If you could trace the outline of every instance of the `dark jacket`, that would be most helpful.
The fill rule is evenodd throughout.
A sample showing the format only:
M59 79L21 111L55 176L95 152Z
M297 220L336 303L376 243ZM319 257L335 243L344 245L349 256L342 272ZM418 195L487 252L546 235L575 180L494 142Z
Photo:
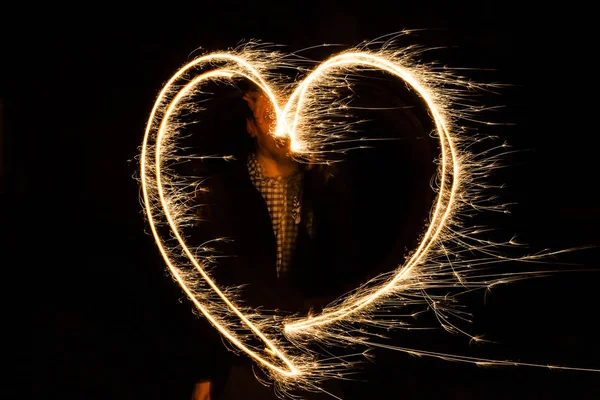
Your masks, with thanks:
M340 173L333 176L319 168L304 171L302 217L299 225L295 254L288 276L282 279L276 276L276 242L268 210L261 194L251 182L245 163L239 162L226 171L212 176L203 184L206 189L198 197L198 208L201 220L194 235L199 243L216 238L227 238L231 240L211 244L219 257L218 263L211 271L218 285L228 286L246 284L241 290L241 298L251 307L263 307L268 310L276 309L303 312L312 306L318 307L320 302L334 299L349 282L344 282L344 277L351 277L352 261L351 227L348 206L349 186ZM308 212L313 212L313 227L310 235L305 224L308 219Z

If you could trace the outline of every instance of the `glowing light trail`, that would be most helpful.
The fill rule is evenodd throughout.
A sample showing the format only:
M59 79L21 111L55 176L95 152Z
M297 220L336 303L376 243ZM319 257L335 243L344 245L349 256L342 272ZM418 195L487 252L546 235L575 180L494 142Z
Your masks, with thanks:
M255 334L261 338L271 351L279 357L289 367L289 371L283 370L269 362L247 347L238 339L225 330L221 331L235 344L245 351L254 358L259 361L283 374L287 374L294 375L298 372L288 359L252 324L223 294L197 261L187 246L184 239L176 227L178 227L170 212L168 203L165 198L165 194L162 186L160 170L157 170L156 178L159 196L167 219L175 235L183 250L194 266L210 286L222 299L226 304ZM222 71L218 70L201 75L194 79L177 94L166 110L159 130L156 142L156 164L160 169L161 161L161 145L167 121L176 108L179 101L186 96L190 90L203 80L214 78L231 78L233 73L229 71ZM202 307L201 310L205 315L209 314L206 309Z
M378 319L373 312L385 308L398 308L419 301L433 311L443 329L464 334L479 341L451 323L447 314L462 316L444 305L448 298L435 298L425 293L426 289L459 286L467 290L479 289L526 278L526 273L493 275L473 268L496 262L516 260L493 251L497 247L515 243L493 243L477 236L485 231L479 227L465 228L458 223L463 210L479 211L486 208L480 192L488 188L478 180L498 166L494 156L479 161L463 143L469 139L456 135L454 122L478 110L456 110L452 100L462 98L461 87L473 88L473 82L466 83L446 72L437 72L411 62L413 53L386 45L375 51L363 46L333 56L316 67L297 85L284 82L271 72L280 67L300 69L298 65L281 54L248 45L236 50L209 54L199 57L185 65L170 78L158 95L147 122L140 157L140 178L145 213L154 238L171 274L195 306L226 339L263 367L282 392L295 387L316 391L322 378L342 376L353 364L345 361L332 362L308 348L311 343L318 342L326 345L357 344L392 348L404 352L478 364L545 366L535 364L472 358L372 343L364 338L365 331L348 329L348 322L387 328L403 328L400 321ZM208 267L212 260L210 256L197 257L187 244L182 229L195 218L186 202L189 195L178 183L180 179L169 167L182 125L178 120L179 114L188 109L199 111L193 96L203 93L200 88L208 82L233 82L237 79L249 80L259 87L271 101L277 122L273 135L289 137L292 150L299 160L327 161L322 144L353 142L343 135L350 125L340 128L328 118L345 108L343 103L328 96L335 88L349 86L345 77L363 69L388 74L402 81L422 99L433 121L440 148L440 162L437 174L437 195L427 228L417 247L397 269L374 279L343 298L325 307L320 315L304 317L267 316L250 309L237 299L235 288L222 288L211 277ZM535 261L547 257L548 253L523 256L517 261ZM265 349L250 344L251 337L259 338ZM460 89L440 90L446 85L454 85ZM159 232L163 227L168 228L169 236ZM203 189L202 183L194 182L193 186ZM484 255L468 258L477 251ZM282 107L281 98L288 101Z
M395 277L374 292L358 299L352 304L310 319L286 325L285 329L289 333L316 326L334 322L362 309L393 288L409 274L413 268L419 264L422 258L426 256L428 250L438 237L451 210L455 194L459 186L459 181L456 177L460 175L460 167L456 150L446 127L446 123L441 112L432 97L424 86L411 74L409 69L393 63L382 57L368 53L348 52L331 58L323 63L301 83L297 90L293 93L282 114L287 115L292 105L297 105L291 133L292 146L295 141L300 112L305 102L306 94L312 82L316 80L329 69L350 66L367 66L382 70L403 80L411 86L423 99L429 108L436 125L436 131L440 138L441 152L442 157L440 190L430 225L417 250ZM446 189L446 181L454 177L450 190Z
M194 296L171 261L168 252L165 248L155 225L148 192L146 170L148 140L155 114L159 104L172 83L188 69L201 62L209 62L218 59L232 60L243 66L257 76L253 77L242 72L235 72L227 70L219 70L206 73L194 79L177 94L166 109L156 139L155 161L156 173L156 186L162 207L171 228L186 255L204 279L234 313L259 337L264 341L271 353L277 355L287 366L290 370L284 370L265 359L245 345L241 340L226 329L219 329L229 340L258 361L282 374L293 376L299 372L286 357L274 346L270 340L266 337L235 307L221 291L207 274L186 245L169 210L168 202L165 198L160 169L161 163L161 144L169 118L176 109L178 104L188 93L191 89L204 80L216 78L230 78L237 73L259 85L269 96L273 102L274 96L255 69L245 62L242 58L226 54L216 54L198 59L186 66L169 81L159 96L151 114L150 121L147 127L142 148L141 167L141 173L144 201L149 222L159 248L172 273L185 292L199 309L217 328L221 326L211 314Z

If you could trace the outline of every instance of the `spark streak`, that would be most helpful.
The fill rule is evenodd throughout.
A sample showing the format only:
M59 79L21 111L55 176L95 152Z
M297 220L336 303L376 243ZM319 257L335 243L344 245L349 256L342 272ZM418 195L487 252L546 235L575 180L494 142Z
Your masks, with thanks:
M470 153L469 145L479 140L459 135L459 121L472 120L477 108L459 107L468 96L466 91L481 87L443 70L420 65L412 61L419 51L413 48L397 48L387 42L377 50L370 49L369 44L354 48L333 56L316 67L300 83L288 82L272 72L280 68L302 69L298 60L255 44L248 44L231 51L206 54L186 64L169 79L158 95L147 122L140 157L140 178L145 213L154 238L172 276L195 306L228 341L262 367L283 393L292 388L317 390L321 379L341 376L354 364L343 359L333 362L315 352L309 344L317 342L324 345L359 344L367 347L384 346L365 339L365 335L377 336L368 328L404 328L405 321L377 317L376 312L419 304L432 311L444 329L464 334L478 341L452 322L450 317L463 315L451 305L456 296L435 296L427 292L431 289L461 287L464 291L489 288L494 285L524 279L528 274L490 274L482 267L489 264L515 260L496 250L515 243L494 243L480 235L486 231L479 227L465 228L460 217L484 210L502 211L502 206L487 206L484 177L498 167L497 157ZM203 183L194 180L189 185L169 167L176 159L177 138L186 126L179 118L186 111L203 112L194 96L204 95L201 89L208 82L231 84L239 79L252 81L267 95L274 107L277 123L273 135L289 137L292 149L299 161L327 162L326 144L350 142L345 134L352 128L352 122L341 127L330 118L346 109L344 99L335 98L338 88L351 86L347 78L366 70L387 74L403 82L422 99L435 127L433 134L439 139L440 161L436 179L436 198L427 227L417 247L397 269L374 279L324 308L320 315L287 317L262 315L246 306L238 298L236 288L222 288L211 277L209 266L215 262L208 249L203 247L198 257L187 243L182 229L197 221L187 201L190 195L189 187L203 189ZM465 362L504 365L536 365L440 354L434 352L394 347L395 350ZM519 257L518 261L531 262L543 259L552 253L547 252ZM251 338L260 339L261 346L251 344Z
M341 68L348 66L366 66L376 68L398 77L408 83L425 100L434 119L437 132L440 138L442 160L440 176L441 176L440 190L430 226L417 250L409 260L393 278L372 293L357 299L354 303L323 314L319 317L286 325L286 329L288 333L320 325L332 323L366 307L379 297L383 296L409 275L411 271L426 256L429 249L439 235L451 210L455 195L459 187L459 180L451 178L460 175L460 167L455 146L450 137L441 110L427 90L411 73L409 69L394 63L383 57L363 52L349 52L331 58L322 64L300 84L298 88L292 95L284 110L284 116L288 113L293 104L297 104L291 137L294 144L300 112L306 101L305 97L311 83L326 74L327 69ZM447 180L452 180L452 184L448 185Z
M264 341L271 353L277 355L287 366L290 370L285 370L273 364L248 347L237 337L226 329L220 329L221 333L256 360L284 375L295 375L299 372L292 364L253 323L230 302L208 275L187 246L177 227L177 223L170 212L161 178L161 147L165 133L167 122L172 113L176 110L178 104L188 93L191 89L204 80L218 78L231 78L234 72L227 70L219 70L206 73L194 79L177 94L166 109L158 131L155 154L156 176L156 187L165 216L184 252L196 269L210 286L233 312L258 336ZM149 199L146 172L148 138L151 124L149 124L145 133L141 162L141 176L143 184L144 200L150 225L162 255L174 276L183 289L202 313L216 326L220 326L219 321L213 317L209 311L197 300L193 293L187 286L177 268L172 262L162 240L157 232ZM241 58L225 54L217 54L199 59L187 65L178 75L174 76L161 93L152 113L151 122L156 111L157 106L172 82L186 70L198 63L211 61L215 59L223 59L235 61L256 75L256 80L242 72L238 72L243 76L261 85L264 91L274 98L268 87L254 69Z

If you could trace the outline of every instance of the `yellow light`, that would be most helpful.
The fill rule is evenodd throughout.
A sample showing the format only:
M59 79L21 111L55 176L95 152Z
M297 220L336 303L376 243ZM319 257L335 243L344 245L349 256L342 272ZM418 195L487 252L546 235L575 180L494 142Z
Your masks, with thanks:
M477 178L494 169L498 160L478 157L468 151L469 138L458 135L455 122L468 115L470 110L456 110L453 101L461 87L472 91L474 82L465 83L445 70L440 72L415 63L409 50L386 45L377 51L361 46L333 56L319 65L291 90L289 85L276 84L278 78L269 71L295 65L284 55L246 44L237 50L206 54L184 65L162 88L149 115L140 154L140 178L145 213L154 238L171 274L195 306L223 336L267 371L282 391L294 387L316 390L322 377L336 377L345 372L352 363L324 361L306 346L311 343L347 343L391 348L409 353L477 364L548 366L497 360L479 359L378 344L345 329L348 322L396 328L398 323L377 319L373 312L381 308L402 307L404 299L398 297L407 293L420 294L447 330L465 334L475 341L481 340L452 325L446 317L442 300L432 299L425 293L428 288L458 285L467 289L490 288L495 284L523 279L528 273L487 276L477 272L477 266L514 259L493 250L500 245L513 245L512 241L499 244L478 238L480 228L460 226L460 214L466 210L477 211L481 206L481 190ZM199 257L188 246L181 229L190 221L185 192L177 184L179 178L168 169L169 162L173 160L176 138L181 129L176 118L208 81L230 81L242 78L252 81L265 93L273 104L277 121L275 136L289 135L292 150L299 160L326 161L327 155L320 152L321 143L331 140L343 140L343 131L331 136L328 116L340 111L343 105L335 102L324 105L318 98L335 92L335 87L346 85L345 78L362 68L383 72L401 80L423 100L433 121L440 146L440 161L438 170L437 195L427 228L417 247L396 270L381 276L328 306L318 315L286 317L261 315L237 300L235 288L222 289L212 278L207 267L208 258ZM521 257L517 261L541 260L552 252ZM262 347L249 345L251 336L262 340ZM161 235L159 226L167 226L171 235ZM455 85L453 90L443 90L445 85ZM483 256L469 257L478 250ZM285 105L278 103L287 97ZM195 185L202 190L202 182ZM552 366L567 369L578 368Z

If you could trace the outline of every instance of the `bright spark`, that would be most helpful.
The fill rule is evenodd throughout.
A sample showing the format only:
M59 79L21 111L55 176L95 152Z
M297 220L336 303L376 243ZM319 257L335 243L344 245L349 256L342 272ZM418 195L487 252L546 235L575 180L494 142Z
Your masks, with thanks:
M250 43L230 51L205 54L184 65L162 88L151 111L146 128L140 155L140 178L145 213L154 238L171 274L195 306L232 345L252 358L277 385L278 392L284 394L292 389L319 390L319 381L344 376L356 363L315 353L311 344L319 343L325 346L356 345L386 347L412 354L484 365L506 365L549 366L444 354L375 343L366 337L377 337L373 329L414 329L406 322L410 316L391 318L384 312L418 304L433 312L442 327L450 332L464 334L474 341L482 341L452 323L453 319L468 320L468 315L454 306L456 295L434 296L428 291L439 288L462 288L463 292L491 288L495 285L527 278L536 274L488 274L485 267L493 263L509 261L539 262L554 253L549 252L510 258L502 253L505 246L518 246L511 240L496 244L484 238L485 229L462 224L464 217L480 211L504 211L504 206L489 206L485 176L502 165L493 149L474 155L469 146L480 140L462 134L464 121L474 121L479 108L466 105L471 90L487 90L494 85L476 84L452 73L448 69L422 65L412 60L423 51L415 47L397 48L392 40L381 43L372 42L338 53L310 70L303 66L304 60L274 51L268 46ZM175 155L178 140L186 125L180 117L191 111L200 113L204 110L196 98L206 94L201 89L209 82L232 84L239 80L249 80L261 88L273 104L277 120L274 136L289 136L295 157L302 162L329 162L329 143L355 143L346 136L355 127L353 123L341 125L331 117L350 113L346 99L338 99L338 88L352 88L352 77L364 71L380 71L403 82L422 99L433 122L440 149L439 167L435 179L436 200L418 247L395 270L376 278L329 305L318 315L288 317L262 314L244 305L239 298L237 288L222 288L211 277L210 270L218 261L207 243L194 250L188 246L182 229L198 222L189 204L190 187L201 191L205 184L196 178L188 182L170 167L182 158ZM301 82L289 82L272 72L281 68L308 72ZM188 158L232 158L227 155L201 155ZM551 366L552 368L577 369L570 367ZM260 339L262 345L251 344Z

